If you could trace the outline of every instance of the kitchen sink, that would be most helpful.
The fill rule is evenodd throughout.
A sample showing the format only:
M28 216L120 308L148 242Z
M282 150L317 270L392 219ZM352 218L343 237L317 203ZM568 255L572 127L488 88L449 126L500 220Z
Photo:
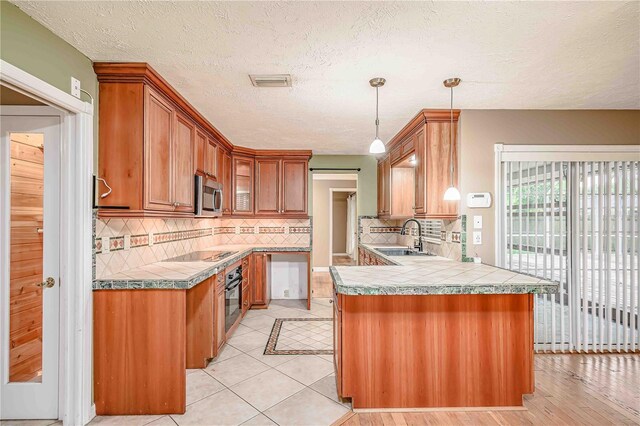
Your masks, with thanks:
M376 248L376 251L388 256L433 256L433 254L411 250L406 248Z

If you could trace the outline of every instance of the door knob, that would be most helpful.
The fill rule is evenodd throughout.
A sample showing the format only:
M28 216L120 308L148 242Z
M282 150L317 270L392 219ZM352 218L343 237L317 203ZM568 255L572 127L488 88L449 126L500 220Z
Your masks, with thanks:
M45 281L37 284L37 286L44 288L49 288L53 287L55 283L55 279L51 277L48 277Z

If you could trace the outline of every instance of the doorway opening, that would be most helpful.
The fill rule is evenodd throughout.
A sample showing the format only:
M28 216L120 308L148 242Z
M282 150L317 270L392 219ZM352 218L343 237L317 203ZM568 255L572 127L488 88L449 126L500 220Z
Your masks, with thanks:
M357 261L357 215L356 211L357 199L357 194L352 188L332 188L330 202L330 235L331 265L336 266L345 266L356 265Z
M82 101L0 59L0 316L0 418L11 420L35 419L60 420L69 424L87 424L94 415L91 396L92 295L90 283L92 279L92 232L93 104Z

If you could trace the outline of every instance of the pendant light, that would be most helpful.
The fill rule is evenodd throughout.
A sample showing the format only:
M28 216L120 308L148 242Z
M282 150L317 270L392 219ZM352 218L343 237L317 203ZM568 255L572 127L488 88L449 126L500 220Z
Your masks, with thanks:
M369 150L370 154L378 154L383 153L387 150L384 144L380 139L379 136L379 129L378 106L379 103L378 98L378 89L384 85L386 81L384 78L374 78L369 81L370 85L376 89L376 118L375 122L376 128L376 133L374 141L371 144Z
M461 78L451 78L444 81L443 83L445 87L450 88L450 131L449 129L450 137L450 185L444 195L444 200L449 201L456 201L461 199L461 195L458 189L454 185L454 168L453 153L454 151L452 134L453 132L453 88L459 85Z

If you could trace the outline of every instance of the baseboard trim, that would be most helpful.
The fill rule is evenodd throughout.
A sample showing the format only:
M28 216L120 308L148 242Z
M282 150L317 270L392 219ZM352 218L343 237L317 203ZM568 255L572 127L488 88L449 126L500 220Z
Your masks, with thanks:
M523 411L528 409L523 406L498 406L494 407L488 406L490 407L439 407L417 408L388 408L370 409L366 408L358 409L351 409L356 413L371 413L400 412L431 412L454 411L464 412L475 411Z

